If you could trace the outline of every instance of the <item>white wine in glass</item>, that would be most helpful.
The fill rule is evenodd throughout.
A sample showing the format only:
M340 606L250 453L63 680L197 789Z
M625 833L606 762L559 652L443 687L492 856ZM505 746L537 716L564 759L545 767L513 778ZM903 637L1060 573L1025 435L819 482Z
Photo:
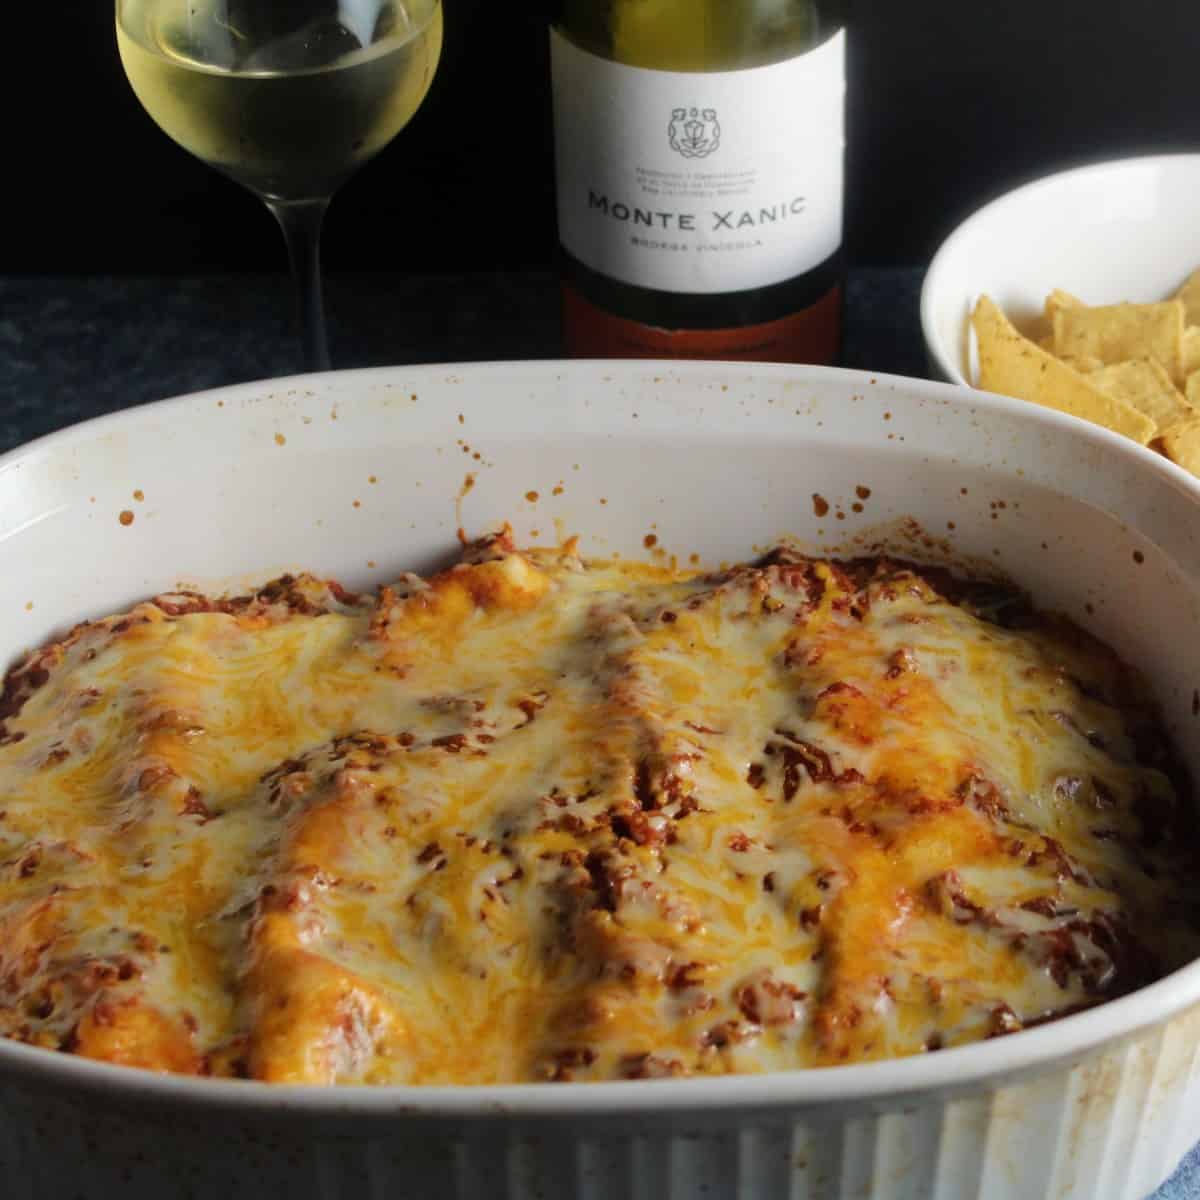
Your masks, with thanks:
M117 43L125 72L139 101L159 126L180 145L260 196L278 219L285 235L300 298L306 369L317 370L329 367L320 284L319 235L330 197L353 172L388 143L410 120L426 95L438 63L442 39L441 0L155 0L116 0Z

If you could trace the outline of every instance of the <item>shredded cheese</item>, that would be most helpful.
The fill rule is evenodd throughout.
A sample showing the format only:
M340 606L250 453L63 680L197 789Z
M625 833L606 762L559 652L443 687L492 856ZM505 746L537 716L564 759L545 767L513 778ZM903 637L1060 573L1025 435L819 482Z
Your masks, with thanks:
M173 594L80 627L9 673L0 712L0 1033L37 1045L153 1069L311 1083L478 1083L768 1071L910 1055L1019 1029L1138 987L1200 953L1195 841L1185 833L1187 796L1138 675L1081 632L1004 594L890 561L834 564L785 551L715 575L578 559L572 550L518 552L504 534L475 545L457 568L357 597L313 578L285 579L236 601Z

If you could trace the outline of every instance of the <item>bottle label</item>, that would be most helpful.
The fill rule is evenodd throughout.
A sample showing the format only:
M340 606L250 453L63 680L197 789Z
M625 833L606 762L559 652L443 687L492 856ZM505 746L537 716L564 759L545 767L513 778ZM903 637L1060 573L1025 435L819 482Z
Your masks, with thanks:
M619 64L581 49L553 28L551 42L559 237L565 249L589 268L625 283L663 291L712 294L766 287L802 275L828 259L841 245L843 215L845 33L841 31L813 51L770 66L710 73L661 71Z

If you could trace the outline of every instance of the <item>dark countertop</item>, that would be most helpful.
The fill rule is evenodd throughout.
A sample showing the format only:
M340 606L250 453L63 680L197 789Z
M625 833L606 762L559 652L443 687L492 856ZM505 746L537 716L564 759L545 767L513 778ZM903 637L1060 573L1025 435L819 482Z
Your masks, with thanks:
M289 279L279 276L40 278L0 278L0 451L82 419L136 404L228 384L295 373L301 370ZM404 363L557 357L560 353L558 293L553 277L546 273L431 277L332 276L325 283L333 365L344 368ZM889 269L853 271L847 284L844 365L917 376L926 369L917 315L921 270Z
M140 403L218 386L295 373L301 370L289 279L279 276L46 278L0 278L0 452L74 422ZM401 363L556 357L560 352L557 290L549 273L495 274L435 277L331 276L325 282L333 364L341 369ZM921 268L852 269L847 285L842 365L915 376L927 375L918 314ZM1200 1147L1196 1148L1154 1200L1200 1200Z

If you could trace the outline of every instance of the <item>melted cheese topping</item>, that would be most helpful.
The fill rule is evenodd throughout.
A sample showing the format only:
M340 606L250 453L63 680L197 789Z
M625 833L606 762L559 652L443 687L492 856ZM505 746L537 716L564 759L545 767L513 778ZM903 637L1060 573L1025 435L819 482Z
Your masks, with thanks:
M28 1042L146 1068L291 1082L466 1083L763 1071L912 1054L1022 1028L1135 988L1198 953L1195 844L1153 708L1134 673L1072 626L1034 613L1016 597L886 561L837 565L786 552L714 576L578 560L571 550L518 553L503 534L473 547L459 567L359 598L313 578L285 579L237 601L173 594L78 628L10 673L0 707L0 1032Z

